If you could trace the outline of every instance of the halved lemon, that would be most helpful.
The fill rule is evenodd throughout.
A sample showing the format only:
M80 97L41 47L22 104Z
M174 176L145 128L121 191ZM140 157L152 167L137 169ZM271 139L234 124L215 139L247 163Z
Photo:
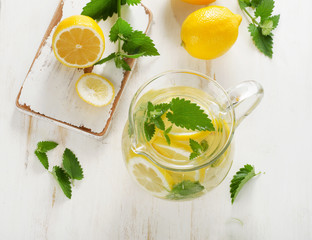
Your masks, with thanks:
M89 67L93 65L98 61L99 61L104 51L105 45L104 36L102 31L98 24L91 18L87 16L80 15L76 15L67 18L61 21L57 27L54 33L52 43L53 50L56 57L61 63L69 67L81 68L85 68Z
M86 73L88 74L84 74L77 80L76 85L76 90L80 98L84 101L94 106L99 107L105 106L109 104L110 104L114 97L114 87L112 83L110 81L103 77L97 74L91 73Z
M158 167L146 158L139 156L138 157L134 157L129 160L128 167L130 173L141 186L145 189L150 192L154 195L159 197L163 197L167 195L171 188L172 184L172 179L170 175L164 170Z

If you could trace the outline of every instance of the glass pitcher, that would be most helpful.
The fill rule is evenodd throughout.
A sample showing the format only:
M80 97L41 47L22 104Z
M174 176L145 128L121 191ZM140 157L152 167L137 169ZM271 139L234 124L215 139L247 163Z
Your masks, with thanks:
M139 88L132 100L129 110L128 120L125 126L122 139L122 148L124 160L128 170L135 180L143 189L160 198L174 200L184 200L198 197L220 184L226 176L231 167L233 159L233 148L232 139L235 130L240 123L259 103L263 96L263 90L260 84L254 81L246 81L227 91L222 88L216 81L205 75L193 71L177 70L159 74ZM177 126L168 120L165 111L161 117L164 127L157 124L148 125L147 120L150 113L149 105L153 106L165 103L170 105L175 98L197 105L210 119L214 129L201 131L188 129Z

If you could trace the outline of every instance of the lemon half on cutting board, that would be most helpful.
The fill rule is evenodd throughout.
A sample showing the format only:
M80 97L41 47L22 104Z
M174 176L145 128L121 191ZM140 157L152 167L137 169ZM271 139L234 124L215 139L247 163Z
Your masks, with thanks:
M80 68L85 68L89 67L93 65L98 61L99 61L104 51L105 45L104 36L102 31L98 24L91 18L87 16L79 15L75 15L65 19L60 22L55 31L53 36L52 43L53 50L56 57L61 63L69 67Z
M97 74L91 73L86 73L88 74L84 74L77 80L76 85L76 90L80 98L87 103L97 107L101 107L110 104L114 97L114 87L112 83L107 79Z

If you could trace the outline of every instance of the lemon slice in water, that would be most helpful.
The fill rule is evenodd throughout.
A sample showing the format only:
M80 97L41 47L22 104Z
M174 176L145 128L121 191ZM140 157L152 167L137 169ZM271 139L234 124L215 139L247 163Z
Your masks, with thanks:
M138 183L145 189L153 194L157 196L162 197L166 196L172 185L172 179L170 175L164 170L158 167L152 163L147 159L143 157L139 156L140 157L134 157L129 160L128 167L129 171Z

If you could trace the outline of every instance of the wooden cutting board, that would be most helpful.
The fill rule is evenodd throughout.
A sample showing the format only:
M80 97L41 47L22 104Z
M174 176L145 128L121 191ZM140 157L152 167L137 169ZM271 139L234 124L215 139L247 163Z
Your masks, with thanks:
M40 45L36 55L21 88L16 100L16 104L19 110L30 115L49 120L59 125L80 131L93 136L98 137L104 136L107 132L111 122L118 103L127 81L130 78L131 72L121 70L116 68L113 61L108 62L102 65L98 65L91 69L75 69L66 67L57 61L52 50L52 38L56 25L63 19L72 15L78 15L89 0L61 0L57 7L54 15ZM91 71L105 77L111 81L115 88L115 97L111 104L107 106L99 108L90 105L81 100L78 96L75 90L75 84L79 77L85 72L91 72ZM152 12L142 4L137 6L122 6L122 17L129 22L134 29L142 31L146 33L150 26L152 19ZM99 24L104 33L105 39L105 50L103 56L104 57L117 50L117 46L108 40L109 31L116 20L117 16L113 16L105 21L100 21ZM126 60L132 69L135 67L135 58Z

